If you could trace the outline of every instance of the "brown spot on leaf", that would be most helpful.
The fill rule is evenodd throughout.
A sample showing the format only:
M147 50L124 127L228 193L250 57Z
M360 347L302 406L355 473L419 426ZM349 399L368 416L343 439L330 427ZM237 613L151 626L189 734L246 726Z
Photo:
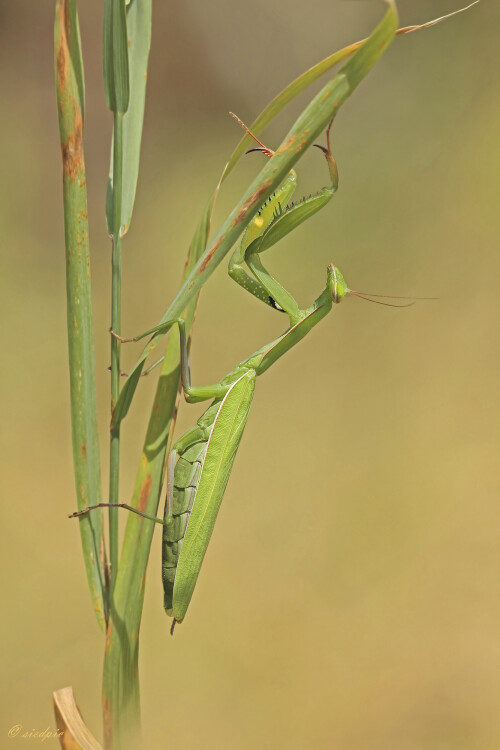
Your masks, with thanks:
M67 72L67 57L65 54L65 50L61 42L61 38L60 36L57 52L57 69L58 87L60 92L63 92L66 84Z
M82 443L81 446L81 453L83 458L86 459L87 455L86 443Z
M112 619L110 619L107 626L106 632L105 643L105 648L107 652L110 649L113 629L113 624L111 620Z
M99 542L99 560L102 567L104 569L105 577L106 579L106 574L107 566L105 549L104 544L104 537L102 533Z
M152 484L152 476L148 475L144 480L141 486L137 509L145 513L145 511L151 490Z
M103 698L102 703L103 715L104 737L105 747L112 747L113 729L113 716L111 706L111 702L108 698Z
M68 74L68 63L69 57L67 45L67 41L69 18L67 0L58 0L57 11L59 23L59 37L58 41L56 61L58 85L60 92L64 91Z
M198 275L204 272L212 260L213 257L222 240L222 236L212 247L207 253L200 266L197 272Z
M80 110L74 112L74 127L72 132L70 133L66 142L62 144L63 172L67 176L74 181L79 171L84 169L83 142L83 124Z
M74 180L78 172L84 168L82 137L83 127L82 116L79 102L70 95L65 93L71 71L71 58L69 46L70 25L69 0L58 0L57 10L58 18L58 34L56 59L58 94L62 120L73 119L66 142L62 143L63 168L64 174Z
M297 139L297 135L293 135L283 142L283 143L278 149L276 153L277 155L283 153L288 150L292 148L294 146Z

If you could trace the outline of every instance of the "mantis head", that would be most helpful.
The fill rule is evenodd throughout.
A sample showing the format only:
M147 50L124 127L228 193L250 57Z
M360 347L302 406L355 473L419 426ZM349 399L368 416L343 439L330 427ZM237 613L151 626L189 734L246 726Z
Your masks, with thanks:
M342 274L338 268L332 264L327 267L327 287L331 294L333 302L337 304L341 302L345 296L351 292L346 283Z

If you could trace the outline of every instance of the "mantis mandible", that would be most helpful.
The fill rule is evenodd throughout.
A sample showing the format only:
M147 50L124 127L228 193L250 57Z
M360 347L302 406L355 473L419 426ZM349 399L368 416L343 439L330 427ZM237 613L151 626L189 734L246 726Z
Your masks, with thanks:
M165 611L173 620L171 632L185 617L209 542L251 406L256 379L307 335L348 293L368 299L364 294L349 289L339 269L333 265L328 266L325 288L310 307L301 310L293 297L265 268L259 256L327 203L336 191L338 184L337 168L330 149L330 124L327 133L327 148L319 146L326 158L332 185L296 204L288 205L296 183L296 173L291 171L274 195L266 202L245 232L241 243L230 260L229 274L241 286L262 301L288 315L289 327L281 336L264 346L241 362L217 384L206 386L191 386L186 325L181 318L170 320L128 341L137 341L146 336L168 330L175 322L179 329L181 357L181 380L186 402L193 403L212 400L211 404L194 426L176 441L167 461L167 487L164 518L160 520L123 503L115 504L163 525L162 570ZM110 505L102 503L71 514L79 517L93 508ZM259 143L259 150L269 155L273 153ZM243 269L245 262L255 278L250 277Z

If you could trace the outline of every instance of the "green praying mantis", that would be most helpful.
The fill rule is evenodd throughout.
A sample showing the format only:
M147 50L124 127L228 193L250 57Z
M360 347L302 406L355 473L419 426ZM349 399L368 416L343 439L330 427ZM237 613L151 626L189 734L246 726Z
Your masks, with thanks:
M263 206L244 232L241 243L232 255L229 265L229 275L247 291L266 304L288 316L290 326L281 336L267 344L241 362L216 385L193 386L191 382L188 351L188 333L183 318L169 320L132 339L119 339L123 341L137 341L145 337L166 331L176 323L179 331L181 359L181 380L186 402L193 403L211 400L210 406L192 427L175 442L167 461L167 483L164 519L154 518L124 503L114 504L163 525L162 558L162 574L164 593L164 608L173 621L171 630L185 618L216 520L251 406L256 379L306 336L328 313L348 295L354 295L370 301L372 296L349 289L339 269L333 265L328 265L325 288L308 308L300 309L294 298L264 267L260 255L327 204L336 192L338 185L338 170L331 151L330 136L332 121L326 132L327 147L318 146L326 159L331 185L296 203L290 203L296 184L296 173L291 171L272 197ZM258 144L256 149L271 157L273 152L267 148L241 123ZM80 516L95 508L111 505L102 503L77 512L71 516ZM408 304L379 303L399 307ZM252 277L244 268L246 264Z

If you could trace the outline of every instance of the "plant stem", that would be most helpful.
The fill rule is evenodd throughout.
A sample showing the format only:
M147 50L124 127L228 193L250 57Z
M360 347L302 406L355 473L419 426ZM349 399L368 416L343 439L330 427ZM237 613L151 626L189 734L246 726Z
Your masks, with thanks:
M76 4L75 0L57 0L55 27L55 55L57 106L63 162L63 189L66 261L67 319L70 375L71 416L74 469L77 505L81 509L101 501L99 443L98 439L93 327L92 316L87 201L83 139L84 93L83 68ZM100 627L104 629L107 616L107 593L105 589L105 556L101 514L98 510L79 521L84 560L95 613Z
M121 219L122 186L123 164L123 114L118 112L114 114L113 167L113 221L112 244L112 286L111 327L113 332L120 334L121 330L121 286L122 242L120 234ZM109 503L119 503L120 425L112 427L110 439ZM118 567L119 552L118 525L119 527L118 508L109 508L109 544L111 569L110 582L110 593L113 589ZM113 410L119 395L120 385L120 352L121 344L117 338L111 335L111 409Z

